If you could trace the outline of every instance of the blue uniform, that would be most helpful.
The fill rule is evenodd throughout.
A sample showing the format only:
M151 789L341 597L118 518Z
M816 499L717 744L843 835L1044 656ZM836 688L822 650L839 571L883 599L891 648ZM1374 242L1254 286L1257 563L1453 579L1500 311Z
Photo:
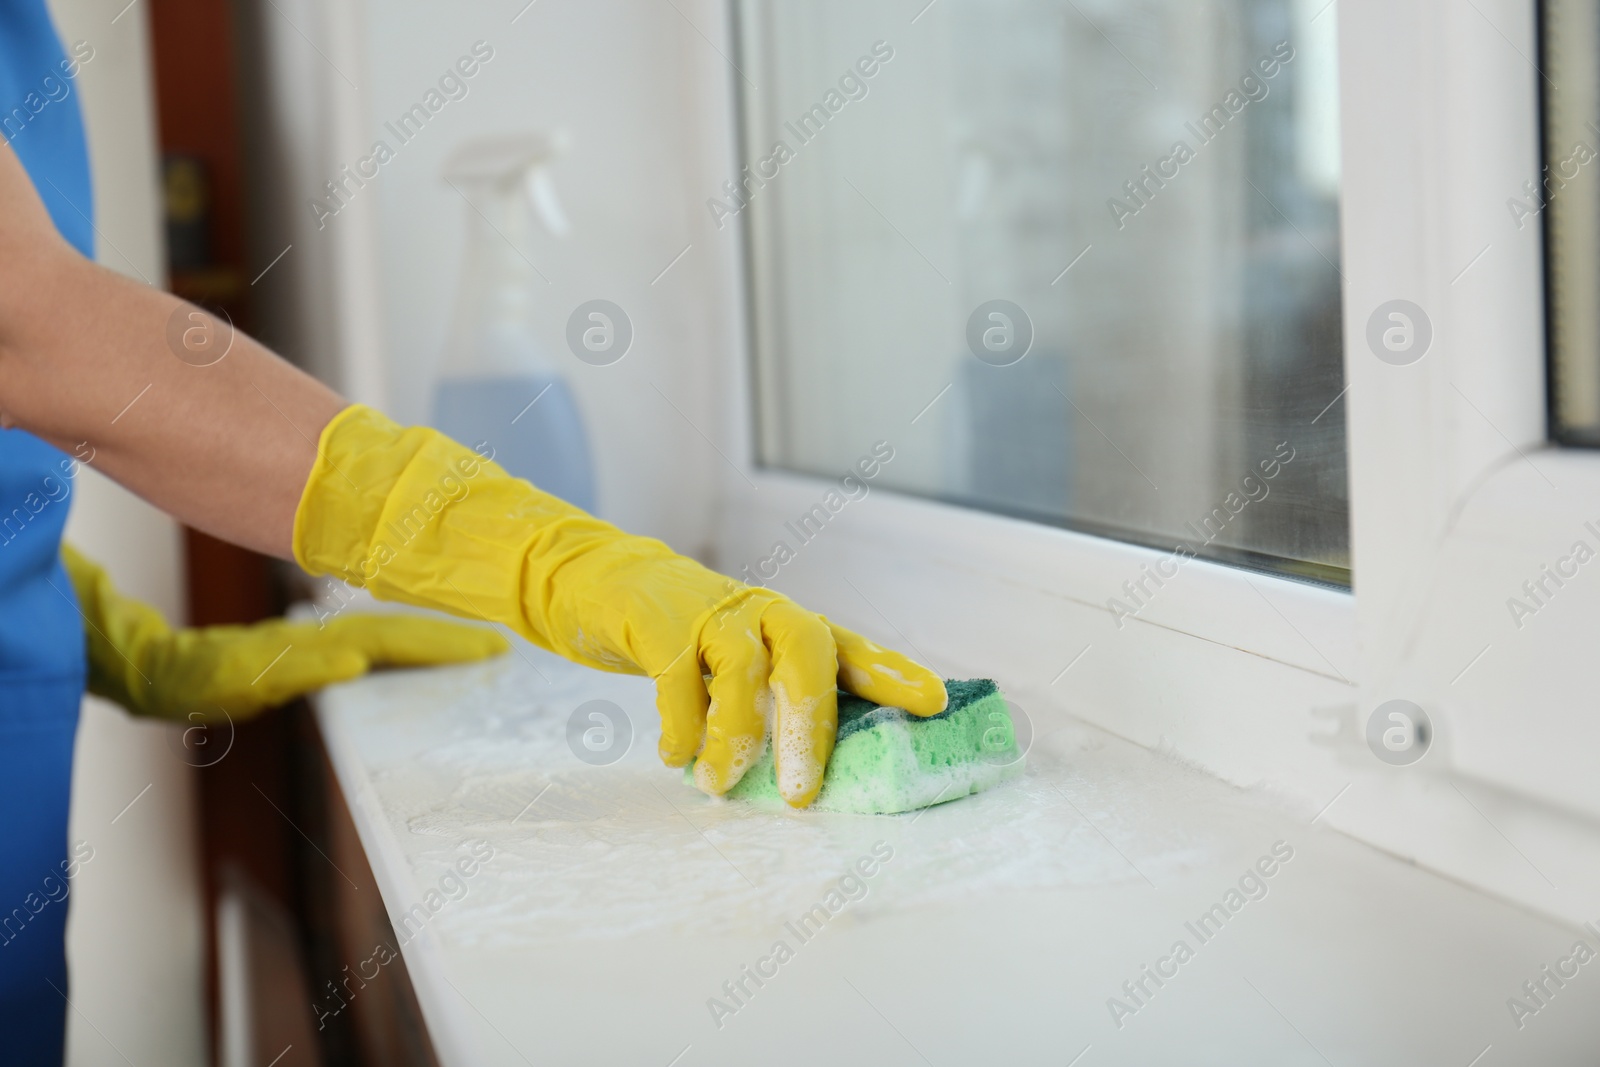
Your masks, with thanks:
M60 561L60 541L76 470L74 460L22 430L0 430L0 824L0 1051L0 1060L12 1065L58 1065L62 1062L68 994L64 942L67 902L65 876L76 868L68 857L67 826L74 735L85 677L85 639L73 589ZM0 132L24 165L60 232L85 255L92 256L94 235L88 158L75 78L85 49L70 59L56 35L43 0L0 0Z

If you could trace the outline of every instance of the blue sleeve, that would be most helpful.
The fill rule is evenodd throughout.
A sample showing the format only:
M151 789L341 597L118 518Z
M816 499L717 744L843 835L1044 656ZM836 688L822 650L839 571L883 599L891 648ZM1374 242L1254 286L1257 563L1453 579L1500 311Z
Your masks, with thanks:
M26 169L60 233L87 258L94 255L93 203L87 146L76 80L84 64L93 61L94 49L86 40L65 49L56 33L44 0L0 0L0 132Z

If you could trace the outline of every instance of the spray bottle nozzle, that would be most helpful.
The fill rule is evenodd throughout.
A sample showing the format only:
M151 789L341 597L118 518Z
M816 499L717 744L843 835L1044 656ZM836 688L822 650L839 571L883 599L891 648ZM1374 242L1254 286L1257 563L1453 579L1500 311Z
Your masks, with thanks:
M444 180L453 186L473 186L505 192L519 186L540 223L554 236L563 236L570 231L570 224L561 206L548 172L548 165L567 151L568 139L563 130L549 133L532 133L474 139L461 144L445 162L442 173Z
M540 166L528 170L526 177L526 191L535 212L547 229L556 236L565 236L570 230L569 222L556 195L555 189L547 171Z

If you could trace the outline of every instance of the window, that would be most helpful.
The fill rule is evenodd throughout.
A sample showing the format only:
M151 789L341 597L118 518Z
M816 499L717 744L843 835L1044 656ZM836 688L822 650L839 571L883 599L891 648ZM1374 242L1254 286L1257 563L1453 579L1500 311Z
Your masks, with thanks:
M1600 586L1580 559L1595 560L1600 451L1547 447L1546 308L1549 287L1566 287L1574 317L1593 299L1543 234L1562 214L1529 200L1540 184L1541 92L1585 86L1538 49L1540 0L1173 3L1131 0L844 5L735 1L730 87L740 108L749 185L721 209L744 226L751 353L724 373L754 368L754 426L741 411L727 429L741 477L726 477L716 552L795 596L954 675L997 677L1046 732L1073 718L1193 761L1238 784L1279 790L1329 825L1464 881L1576 923L1594 888L1568 858L1593 855L1600 781L1591 771L1600 723L1589 711L1600 674L1591 646ZM1228 487L1227 465L1280 425L1331 436L1296 454L1262 505L1251 502L1177 579L1151 582L1196 497ZM1123 189L1214 103L1286 26L1295 56L1134 213ZM966 320L991 298L1023 306L1035 331L1029 355L1011 367L973 367ZM877 478L905 492L878 494L816 535L796 527L879 438L897 449ZM1380 758L1366 729L1393 699L1422 707L1431 725L1425 758L1400 770ZM1037 374L980 424L971 377L989 369ZM1336 575L1348 544L1361 565L1356 595L1292 577ZM862 87L839 78L880 39L895 52ZM1593 61L1595 33L1568 21L1573 69ZM1548 201L1577 210L1591 164ZM1056 387L1073 402L1037 418L1028 404ZM1062 378L1027 368L1054 350ZM741 454L734 434L747 434L766 470ZM1051 469L1048 432L1071 450ZM1116 195L1132 214L1114 221L1106 201ZM1311 470L1329 481L1287 494ZM1536 212L1519 227L1508 196Z
M1547 310L1550 353L1551 436L1563 444L1600 446L1600 282L1600 187L1593 173L1600 150L1600 14L1593 3L1576 0L1547 0L1543 7L1542 27L1544 120L1544 169L1539 183L1527 182L1521 196L1508 199L1508 207L1519 229L1545 217L1547 261Z
M736 1L744 169L712 212L748 227L759 462L767 466L834 477L883 440L894 450L877 483L936 499L1322 581L1348 583L1349 530L1342 345L1335 5L1297 0L1177 0L1139 3L943 0L938 15L908 23L905 3Z

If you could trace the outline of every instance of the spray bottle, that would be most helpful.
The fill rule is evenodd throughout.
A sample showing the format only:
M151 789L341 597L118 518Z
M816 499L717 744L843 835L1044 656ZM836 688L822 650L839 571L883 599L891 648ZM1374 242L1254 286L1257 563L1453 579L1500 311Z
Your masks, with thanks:
M560 137L527 135L476 140L463 144L446 162L442 176L467 199L468 236L462 278L444 357L433 394L433 425L469 447L488 442L495 460L511 474L586 510L595 510L595 486L589 441L573 394L547 347L540 342L536 319L539 292L550 287L525 252L537 225L558 238L569 228L545 168L563 149Z

